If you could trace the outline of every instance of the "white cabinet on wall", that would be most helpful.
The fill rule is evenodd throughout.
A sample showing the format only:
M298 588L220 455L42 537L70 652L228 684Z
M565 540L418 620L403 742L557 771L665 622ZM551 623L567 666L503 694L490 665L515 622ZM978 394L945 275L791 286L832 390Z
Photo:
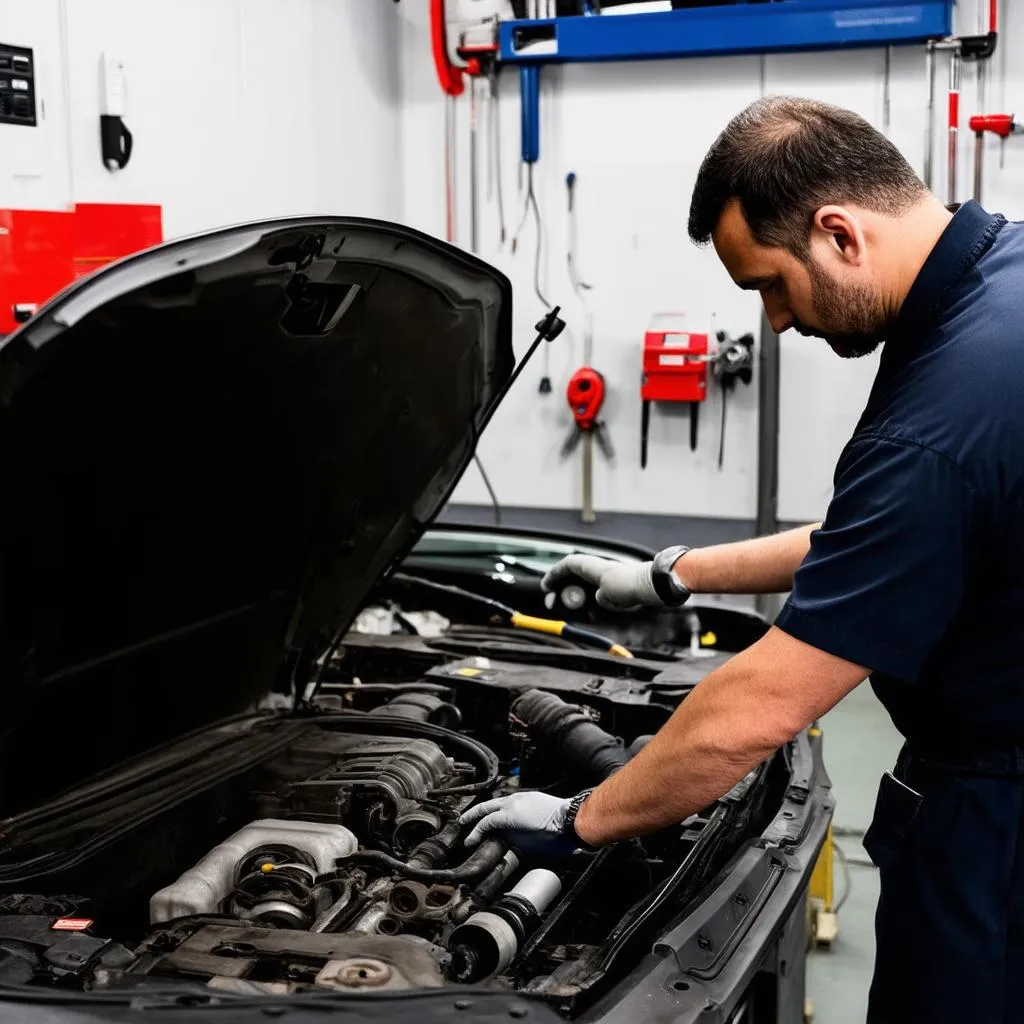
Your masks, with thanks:
M32 49L37 121L35 126L0 124L0 209L66 210L72 200L67 133L64 64L59 0L0 0L0 43Z

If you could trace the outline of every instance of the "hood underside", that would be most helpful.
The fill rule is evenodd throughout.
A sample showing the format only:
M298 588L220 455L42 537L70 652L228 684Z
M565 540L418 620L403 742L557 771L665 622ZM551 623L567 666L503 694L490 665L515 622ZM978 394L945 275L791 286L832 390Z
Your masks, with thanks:
M272 687L286 663L350 622L377 577L411 545L451 492L512 372L510 293L508 280L487 265L445 244L393 224L325 217L249 225L168 244L105 269L63 293L0 347L0 468L6 491L0 509L0 671L6 708L0 759L0 811L8 813L157 743L243 709Z

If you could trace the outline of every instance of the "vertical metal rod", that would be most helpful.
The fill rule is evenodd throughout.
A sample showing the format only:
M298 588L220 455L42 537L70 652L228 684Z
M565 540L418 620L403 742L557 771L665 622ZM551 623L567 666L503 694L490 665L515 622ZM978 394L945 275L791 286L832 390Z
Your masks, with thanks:
M446 98L445 105L445 186L446 240L454 243L456 234L456 200L455 177L456 151L456 118L455 97L449 94Z
M758 536L772 535L778 531L778 451L780 400L780 339L772 328L766 314L762 313L759 346L759 373L757 508L754 534ZM774 614L778 603L776 595L759 595L754 604L760 614L768 616Z
M891 114L891 70L892 46L887 46L884 51L883 108L883 134L888 135L890 130Z
M959 105L961 81L961 58L959 45L951 49L948 106L948 158L947 201L951 204L956 203L959 123Z
M926 45L927 106L925 128L925 144L923 174L924 183L930 191L933 187L934 121L935 92L936 74L935 49L934 45L930 40Z
M470 245L472 253L477 253L479 249L478 217L479 211L478 180L478 123L477 100L477 83L475 77L470 77L470 136L469 151L470 173Z
M593 430L585 431L581 440L582 445L581 458L582 487L581 522L590 524L596 521L593 503Z
M975 132L974 165L974 186L973 197L975 201L980 204L982 200L982 178L983 164L984 132Z

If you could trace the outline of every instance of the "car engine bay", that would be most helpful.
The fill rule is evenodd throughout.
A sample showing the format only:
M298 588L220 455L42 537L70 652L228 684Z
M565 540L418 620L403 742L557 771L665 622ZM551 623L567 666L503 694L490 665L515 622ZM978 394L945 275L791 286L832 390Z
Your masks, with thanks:
M468 851L458 814L479 800L534 787L568 795L611 775L642 747L686 690L648 688L639 660L622 679L599 679L570 669L548 674L552 689L521 685L535 668L481 659L446 659L421 678L401 678L395 650L369 644L351 656L364 674L333 670L312 704L245 715L157 748L37 808L6 819L0 871L0 983L113 992L181 985L246 995L281 995L306 992L363 993L479 984L547 997L564 1015L575 1016L636 966L638 949L684 911L742 844L757 835L778 810L787 777L781 762L762 765L730 796L674 829L555 863L530 863L493 838ZM383 681L366 682L375 664Z

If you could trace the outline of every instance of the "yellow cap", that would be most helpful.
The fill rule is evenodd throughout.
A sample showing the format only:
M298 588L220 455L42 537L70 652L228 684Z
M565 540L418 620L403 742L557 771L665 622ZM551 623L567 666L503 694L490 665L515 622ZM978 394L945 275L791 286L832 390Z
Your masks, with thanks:
M717 642L717 637L715 633L711 631L708 631L700 637L700 644L703 646L714 646Z
M275 868L274 864L268 862L261 865L260 869L262 873L269 873L274 872Z

